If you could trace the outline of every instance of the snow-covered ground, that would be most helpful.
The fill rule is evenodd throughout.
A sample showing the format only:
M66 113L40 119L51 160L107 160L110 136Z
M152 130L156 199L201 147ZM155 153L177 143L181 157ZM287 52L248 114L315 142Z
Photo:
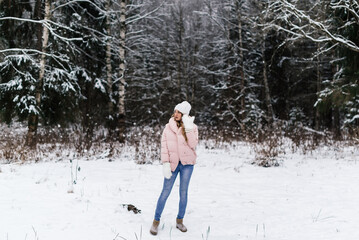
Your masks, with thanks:
M121 239L134 240L162 239L185 240L206 239L219 240L256 239L285 240L316 240L320 239L331 240L359 239L359 151L357 147L345 147L334 149L330 147L322 147L307 155L287 152L283 157L279 167L265 168L250 164L254 158L254 154L246 143L239 143L230 148L206 149L203 143L198 148L198 163L195 167L189 190L189 201L184 222L188 228L188 233L183 233L175 228L175 219L178 207L178 179L165 208L161 221L159 234L155 236L150 235L149 230L153 218L156 202L161 190L163 178L161 165L157 160L154 164L140 165L134 163L129 154L123 153L121 158L109 162L106 158L88 161L81 160L43 161L36 163L16 164L0 164L0 240L117 240ZM139 215L129 211L122 204L132 204L142 211ZM71 178L77 181L72 190ZM80 166L80 171L75 170Z

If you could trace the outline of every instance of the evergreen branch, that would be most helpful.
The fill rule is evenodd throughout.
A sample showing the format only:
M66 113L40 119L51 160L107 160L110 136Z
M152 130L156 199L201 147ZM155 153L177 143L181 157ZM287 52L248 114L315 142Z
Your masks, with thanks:
M45 52L40 51L35 49L29 49L13 48L8 48L10 49L6 49L0 50L0 53L13 52L18 52L29 53L27 52L32 53L43 54L49 57L52 57L56 59L63 60L61 56L57 56L53 54L49 54Z
M52 21L40 20L29 19L25 18L9 17L2 17L1 19L0 17L0 21L5 20L13 20L25 22L29 22L33 23L42 24L47 28L48 28L51 33L58 38L65 41L80 41L83 39L81 38L68 38L61 36L55 32L53 28L51 27L49 23L50 23L57 26L71 31L76 32L76 31L70 28L60 24L56 23Z

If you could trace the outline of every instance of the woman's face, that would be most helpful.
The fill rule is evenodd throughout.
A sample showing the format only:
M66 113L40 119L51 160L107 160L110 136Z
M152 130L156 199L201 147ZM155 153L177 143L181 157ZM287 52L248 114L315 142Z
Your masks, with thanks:
M180 120L181 122L182 117L182 113L177 110L175 110L174 113L174 120L179 122Z

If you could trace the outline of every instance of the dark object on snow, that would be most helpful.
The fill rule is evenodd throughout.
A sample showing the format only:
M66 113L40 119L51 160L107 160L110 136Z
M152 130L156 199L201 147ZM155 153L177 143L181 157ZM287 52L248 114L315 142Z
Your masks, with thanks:
M134 205L130 204L122 204L123 207L127 207L128 212L129 211L133 211L135 214L140 213L141 213L141 210L136 208Z

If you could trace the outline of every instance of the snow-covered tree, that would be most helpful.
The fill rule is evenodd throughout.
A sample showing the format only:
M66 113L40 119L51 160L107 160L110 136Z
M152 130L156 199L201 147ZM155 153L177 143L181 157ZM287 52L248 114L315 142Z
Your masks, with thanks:
M207 17L207 24L205 29L207 36L202 48L205 61L201 68L201 74L206 76L208 86L211 91L211 106L208 110L210 114L209 119L213 119L216 123L240 127L242 132L247 130L254 131L260 127L265 115L262 109L263 105L259 100L260 90L263 86L262 77L258 72L261 71L262 61L260 48L257 31L253 31L256 25L256 17L261 13L254 1L226 0L221 1L206 1L208 7L197 13Z
M29 23L34 30L28 36L29 42L23 44L20 36L14 40L14 44L8 46L1 51L4 57L1 66L1 75L7 78L2 77L2 96L11 95L9 101L13 102L18 114L21 118L28 118L28 135L27 144L31 146L36 146L37 130L40 115L45 124L49 123L53 120L58 121L64 120L68 116L72 114L71 108L75 106L81 93L78 84L78 77L83 70L75 65L72 60L79 50L75 43L84 40L83 35L78 34L71 24L71 22L67 22L68 18L74 17L79 20L74 14L70 16L65 14L77 4L76 2L71 3L59 1L36 1L36 4L29 4L27 14L23 14L18 16L12 16L10 12L2 17L0 19L3 24L2 26L6 26L8 21L17 22L18 27ZM9 1L2 6L6 11L6 6L11 6L17 4L16 1ZM69 101L69 97L77 96Z
M131 114L132 121L139 124L146 123L157 123L160 121L167 121L173 110L173 106L178 102L184 100L190 101L193 107L193 113L204 104L205 96L201 90L204 77L200 75L201 51L205 40L202 27L203 21L201 16L194 13L201 9L203 5L200 1L187 1L183 2L173 1L168 1L162 4L162 1L154 1L148 7L149 11L154 12L149 18L144 18L130 26L131 32L137 32L140 34L130 36L132 43L131 51L129 51L128 69L128 103L132 111ZM191 20L196 18L196 22Z
M332 54L333 61L334 76L329 83L323 78L322 89L318 91L318 99L315 106L328 112L328 107L333 113L333 125L339 136L340 122L342 118L341 115L345 116L344 121L351 124L358 125L356 118L359 107L355 99L359 89L356 71L357 60L357 55L359 51L357 32L359 21L358 13L359 11L359 6L356 1L344 0L318 1L311 1L311 7L307 9L301 7L300 2L292 2L285 0L274 1L271 7L274 11L281 16L280 23L275 24L275 28L289 34L292 40L305 38L321 45L316 54L318 56L325 56ZM322 10L325 9L325 17L321 14L316 14ZM281 23L285 23L286 27L282 27Z

